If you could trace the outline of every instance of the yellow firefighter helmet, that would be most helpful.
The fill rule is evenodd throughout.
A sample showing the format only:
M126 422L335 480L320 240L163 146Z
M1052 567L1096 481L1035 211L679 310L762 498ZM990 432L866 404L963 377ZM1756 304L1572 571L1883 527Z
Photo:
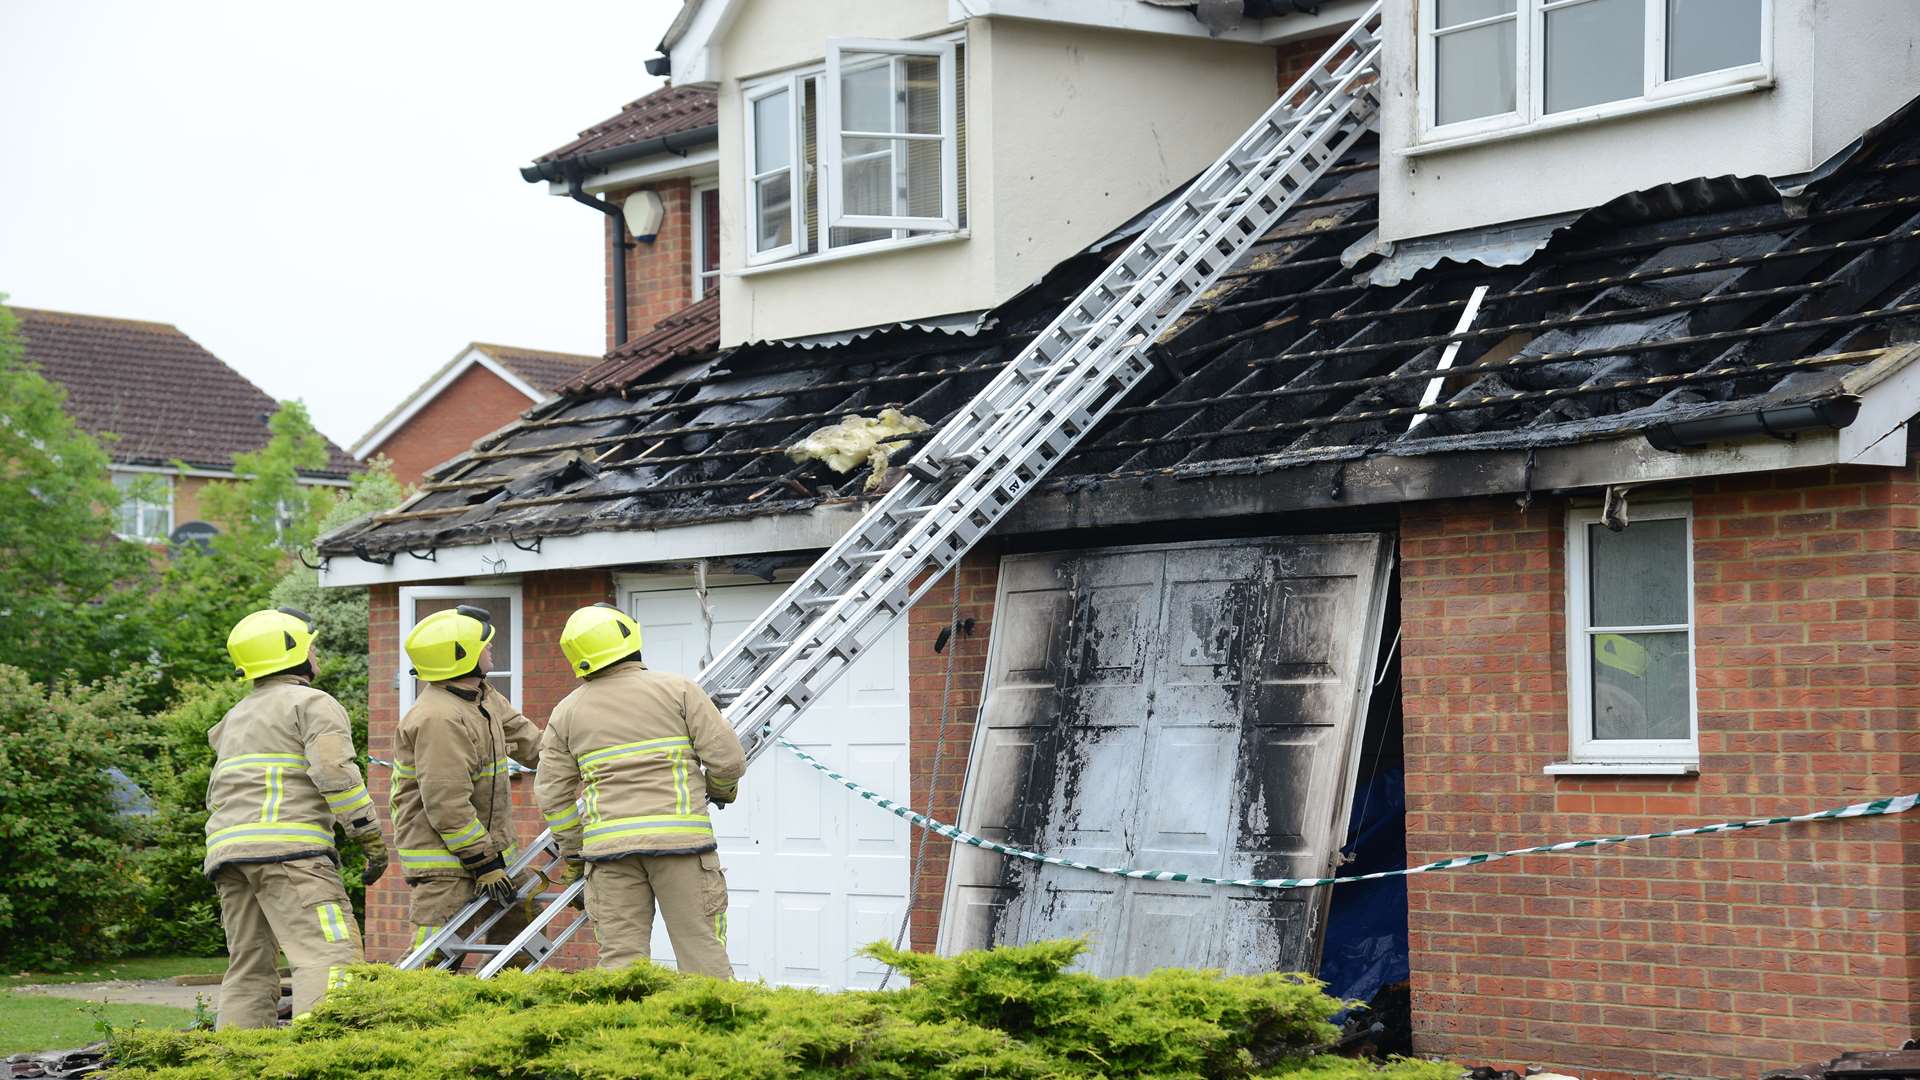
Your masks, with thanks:
M250 679L257 679L301 665L309 658L315 634L311 618L304 612L291 608L258 610L246 616L234 626L227 640L227 650L237 669L236 673Z
M560 637L561 648L576 676L583 678L641 650L642 643L641 629L635 621L610 603L599 603L577 610L568 618Z
M495 631L491 614L483 608L463 604L454 608L437 611L420 620L405 639L404 648L413 664L413 674L430 683L456 678L473 672L478 665L482 650L494 637Z

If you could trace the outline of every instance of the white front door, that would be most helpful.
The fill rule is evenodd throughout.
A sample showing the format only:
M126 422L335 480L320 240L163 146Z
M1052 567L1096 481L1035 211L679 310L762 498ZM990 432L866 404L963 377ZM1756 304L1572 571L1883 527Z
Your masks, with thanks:
M729 885L728 949L737 978L834 989L876 987L885 969L854 950L877 939L893 943L903 917L907 893L909 828L904 821L859 800L776 746L753 763L735 805L711 812ZM909 802L907 638L903 619L785 733L789 740L838 770L897 799ZM626 582L627 609L642 624L644 662L651 668L697 676L704 650L720 651L784 591L778 584L718 585L709 589L713 623L710 641L694 589ZM664 925L657 918L652 941L654 959L671 964L672 952Z

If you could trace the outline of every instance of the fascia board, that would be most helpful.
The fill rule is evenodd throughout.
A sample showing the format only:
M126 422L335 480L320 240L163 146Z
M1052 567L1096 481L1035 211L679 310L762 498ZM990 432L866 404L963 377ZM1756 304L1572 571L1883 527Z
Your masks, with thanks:
M655 183L686 177L697 178L718 177L719 149L717 144L685 155L663 154L620 165L592 177L583 183L583 190L592 194L603 194L609 191L637 185ZM569 197L567 185L561 182L549 182L549 194L562 197Z
M865 507L850 504L816 508L806 512L686 525L667 529L607 531L541 539L538 551L528 552L502 539L482 544L438 549L432 559L422 559L405 552L397 553L391 566L371 563L351 555L331 555L318 575L324 588L395 584L557 570L631 565L828 548L860 520Z
M1187 10L1162 8L1129 0L962 0L948 0L948 20L959 24L973 18L1002 18L1068 24L1106 29L1233 42L1261 43L1260 24L1251 24L1215 36Z
M722 74L718 39L724 35L737 17L745 0L702 0L682 31L668 43L674 85L685 86L717 83Z

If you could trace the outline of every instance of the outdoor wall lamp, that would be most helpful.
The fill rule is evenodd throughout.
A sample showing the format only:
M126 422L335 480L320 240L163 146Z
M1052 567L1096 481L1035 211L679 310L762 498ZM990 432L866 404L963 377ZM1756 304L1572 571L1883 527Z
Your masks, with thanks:
M628 196L622 205L624 219L632 235L640 241L650 243L654 241L664 217L664 205L658 193L651 189L642 189Z

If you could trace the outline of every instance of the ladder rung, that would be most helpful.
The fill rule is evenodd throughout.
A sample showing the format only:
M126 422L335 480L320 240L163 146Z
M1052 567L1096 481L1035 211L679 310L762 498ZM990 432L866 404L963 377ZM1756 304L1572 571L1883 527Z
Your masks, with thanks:
M874 561L883 558L889 554L891 549L882 549L853 553L841 556L846 561L856 563Z
M834 595L802 599L796 602L798 606L805 608L816 608L830 606L842 599L845 594Z

